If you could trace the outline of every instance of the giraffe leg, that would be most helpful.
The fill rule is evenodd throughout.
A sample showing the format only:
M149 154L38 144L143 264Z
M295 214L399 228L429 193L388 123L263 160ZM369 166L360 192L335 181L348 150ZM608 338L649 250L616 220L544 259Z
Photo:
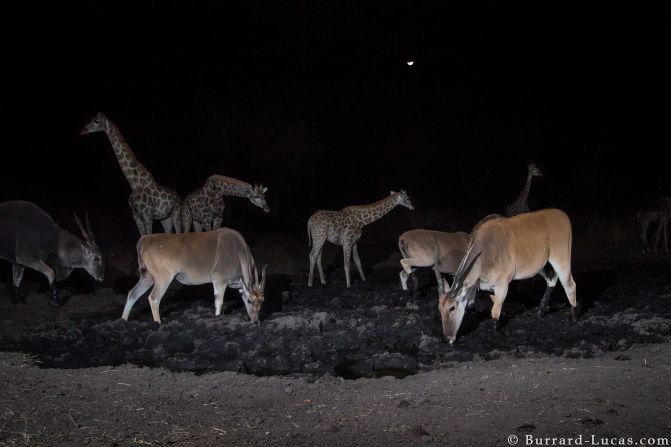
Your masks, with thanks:
M639 236L643 254L647 254L650 250L648 240L648 232L649 220L645 218L640 225Z
M343 248L344 266L346 281L346 287L349 288L351 284L350 283L350 265L351 253L352 249L350 243L351 242L343 242Z
M357 244L355 243L353 246L353 258L358 270L361 277L362 281L366 282L366 279L363 272L361 262L359 257L358 252Z
M654 252L657 253L659 248L659 244L661 236L662 230L662 221L658 222L655 234L654 247Z
M192 223L192 218L190 210L188 206L183 205L181 209L180 216L181 214L181 222L182 230L185 234L186 233L190 232Z
M323 275L323 271L321 268L321 254L324 244L326 240L326 237L321 235L314 235L312 242L312 247L309 255L310 267L309 277L308 282L308 286L311 287L313 286L313 280L314 266L317 261L320 274L320 279L322 284L325 284L325 280Z
M181 204L177 204L173 209L171 213L171 217L173 226L174 226L174 230L175 234L182 233L181 210Z
M202 232L203 230L203 226L199 222L193 221L194 232Z
M139 231L141 236L143 236L147 234L145 230L144 221L138 214L134 213L133 214L133 218Z
M145 217L144 220L144 226L146 234L152 234L153 232L153 219L150 217Z
M172 231L173 225L172 216L168 218L161 221L161 224L165 233L170 234Z
M321 248L317 257L317 265L320 277L320 281L322 285L326 283L324 274L322 266L322 257L323 247L322 250Z
M212 229L215 230L221 227L223 222L223 215L225 208L225 203L222 198L220 203L215 212L215 217L213 221Z

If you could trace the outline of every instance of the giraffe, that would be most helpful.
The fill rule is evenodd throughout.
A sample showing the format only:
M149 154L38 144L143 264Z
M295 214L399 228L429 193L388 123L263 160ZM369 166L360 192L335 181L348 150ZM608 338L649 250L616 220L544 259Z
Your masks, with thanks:
M318 267L321 283L326 284L322 267L321 256L324 244L327 240L333 244L343 246L344 264L347 288L350 288L350 256L352 255L362 280L366 280L362 268L357 247L357 242L361 237L363 227L381 218L398 205L401 205L411 210L415 209L404 190L397 192L391 191L389 196L372 204L357 206L351 206L344 208L340 211L322 210L317 211L308 220L308 231L309 243L312 247L309 257L310 261L310 269L308 286L312 288L314 266L316 261Z
M649 253L654 250L655 254L658 250L660 241L662 236L664 237L664 248L667 253L669 252L668 237L668 232L667 228L669 220L671 220L671 197L661 197L656 200L654 205L639 210L636 216L636 225L643 254ZM657 225L653 248L652 251L649 243L648 232L649 226L655 222Z
M518 214L529 212L528 198L531 185L532 178L536 176L541 178L543 175L539 168L534 163L528 164L528 173L526 183L520 194L514 202L507 207L506 212L506 217L511 217Z
M130 186L132 191L128 201L133 217L141 236L152 233L153 220L159 220L165 232L170 233L174 224L175 232L181 232L181 224L179 219L175 220L174 216L179 216L180 198L174 190L163 186L154 180L153 176L138 160L116 125L101 113L97 113L92 119L82 130L79 134L84 135L96 132L104 132L108 137L118 161L120 167Z
M189 232L193 223L194 231L199 232L203 230L208 231L221 227L222 221L222 216L225 206L223 196L247 197L250 202L269 213L269 209L264 195L268 188L262 185L252 185L243 181L221 175L213 175L208 178L203 186L188 195L182 203L181 210L181 225L184 232Z

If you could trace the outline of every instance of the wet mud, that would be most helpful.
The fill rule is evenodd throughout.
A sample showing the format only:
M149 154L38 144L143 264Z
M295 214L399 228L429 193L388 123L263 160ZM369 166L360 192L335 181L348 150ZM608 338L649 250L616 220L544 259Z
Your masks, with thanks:
M419 372L469 361L495 359L505 354L520 357L559 356L575 358L599 357L607 352L621 351L620 359L627 360L626 350L634 344L662 343L671 333L671 279L666 265L639 260L623 263L578 262L574 269L581 311L580 320L571 322L568 302L560 285L555 289L546 315L540 320L536 311L546 283L540 277L512 283L504 308L501 327L494 332L489 314L491 305L488 295L479 292L474 310L468 311L454 346L443 341L432 272L428 270L418 272L420 285L417 297L400 290L398 271L393 262L380 262L368 271L369 281L355 280L352 288L346 290L342 268L330 269L326 285L306 286L306 273L269 275L267 295L261 324L251 325L236 290L227 290L224 315L215 318L211 286L172 287L161 302L162 325L154 323L145 297L137 302L127 322L120 319L126 291L135 283L132 277L119 278L112 287L92 292L85 287L74 289L90 294L86 311L71 310L67 318L40 320L39 316L24 325L3 325L0 350L32 353L44 368L78 368L129 363L136 365L194 372L231 371L256 375L305 375L316 378L325 374L349 378L392 376L400 378ZM19 304L8 312L28 313L28 305ZM32 298L38 300L42 292L37 290Z

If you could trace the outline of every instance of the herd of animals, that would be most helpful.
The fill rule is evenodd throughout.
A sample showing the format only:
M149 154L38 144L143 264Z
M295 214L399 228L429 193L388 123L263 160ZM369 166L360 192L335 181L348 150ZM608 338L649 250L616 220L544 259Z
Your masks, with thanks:
M140 235L137 245L139 280L128 294L122 317L126 321L135 302L151 288L148 298L154 321L161 323L159 304L173 279L187 285L212 283L214 291L215 316L221 315L225 290L230 286L238 289L252 323L257 323L264 298L267 264L261 270L261 277L244 237L233 229L221 227L225 196L244 197L266 212L270 212L265 197L266 187L219 175L210 176L202 187L181 199L174 190L160 185L139 161L115 124L99 112L80 133L105 132L132 191L128 201ZM577 317L576 285L571 273L572 228L568 217L562 210L550 209L529 212L528 198L533 178L543 176L538 166L530 163L525 185L517 199L506 210L506 217L494 214L483 218L470 233L460 232L450 233L421 229L408 230L399 237L398 244L402 256L400 277L402 288L407 291L410 278L416 291L418 281L413 272L416 267L433 267L438 285L438 304L444 337L450 344L454 342L466 310L472 306L477 290L490 291L492 303L491 315L496 328L510 281L541 275L548 283L537 312L541 318L557 281L561 283L569 302L573 319ZM0 203L0 258L11 262L13 270L14 300L20 300L19 287L26 267L42 273L50 284L50 304L56 307L62 305L56 282L67 277L74 268L83 268L96 280L103 281L104 257L95 240L88 217L85 224L74 214L82 239L59 227L48 214L36 205L25 200ZM389 196L368 205L346 207L339 211L319 210L309 218L307 226L310 249L308 286L312 287L314 266L318 267L321 283L326 284L320 256L326 241L343 247L346 286L350 287L350 258L354 261L362 280L366 281L358 252L357 243L365 226L381 218L399 205L412 210L413 206L405 191L391 192ZM651 250L647 236L649 225L657 224L653 249L657 251L662 235L668 252L667 224L671 216L671 198L659 198L653 207L643 209L637 214L638 232L644 253ZM151 234L154 220L159 220L165 233ZM453 275L452 285L442 277L442 273Z

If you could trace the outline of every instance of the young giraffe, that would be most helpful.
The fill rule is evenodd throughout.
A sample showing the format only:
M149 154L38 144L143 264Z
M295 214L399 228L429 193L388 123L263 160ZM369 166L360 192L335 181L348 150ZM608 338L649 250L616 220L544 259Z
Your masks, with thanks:
M361 236L363 227L381 218L398 205L402 205L413 211L414 208L406 192L402 190L398 192L391 191L389 196L372 204L346 207L340 211L320 210L314 213L308 221L308 231L309 243L312 247L309 257L310 261L310 269L308 286L312 288L314 266L316 261L318 267L321 283L326 284L322 267L321 258L322 250L326 240L332 243L343 247L345 275L347 288L350 288L350 256L352 255L362 280L366 281L358 254L357 243Z
M532 163L528 165L528 174L526 183L520 194L514 202L507 207L506 212L506 217L511 217L518 214L527 213L530 211L528 203L528 198L530 190L532 178L535 176L542 177L543 175L539 168L534 164Z
M668 237L668 232L667 228L669 220L671 220L671 197L661 197L656 200L654 205L650 207L642 209L636 214L636 225L643 255L652 251L649 244L648 229L651 224L656 223L657 225L653 248L654 252L658 252L660 240L663 234L664 240L664 248L667 253L669 252Z
M232 178L220 175L211 175L201 188L189 194L182 203L181 210L181 218L182 228L185 233L190 231L192 223L195 232L215 230L222 225L222 216L225 206L223 196L247 197L250 202L269 213L269 209L265 197L266 187L258 184L254 186L248 183Z
M139 161L115 124L102 113L98 113L82 130L79 134L84 135L96 132L104 132L108 137L116 156L121 169L129 184L132 191L128 201L132 214L141 236L152 233L153 220L159 220L165 232L170 233L174 224L176 233L181 232L181 225L179 219L174 220L174 216L179 216L180 198L174 190L165 187L156 182L153 176Z

